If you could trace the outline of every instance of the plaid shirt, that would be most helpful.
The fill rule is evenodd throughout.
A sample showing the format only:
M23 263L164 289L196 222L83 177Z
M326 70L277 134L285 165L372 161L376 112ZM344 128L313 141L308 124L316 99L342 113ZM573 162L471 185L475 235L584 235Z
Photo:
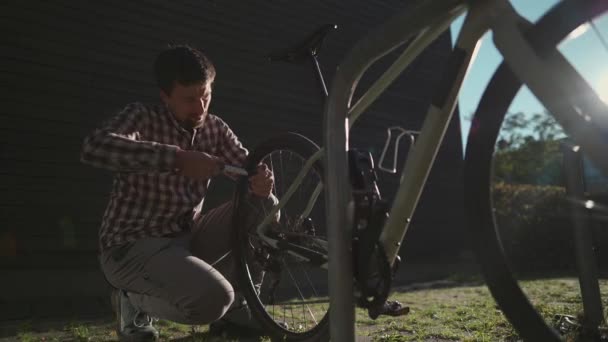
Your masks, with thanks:
M236 136L225 122L216 116L209 114L202 127L189 131L181 127L170 112L163 105L149 106L139 103L134 103L126 106L118 115L107 122L85 139L80 160L88 164L117 172L114 180L110 198L103 217L100 232L100 248L104 250L113 246L145 237L158 237L188 230L200 212L209 183L209 180L194 180L178 174L173 169L177 149L202 151L220 158L228 164L242 166L248 153Z

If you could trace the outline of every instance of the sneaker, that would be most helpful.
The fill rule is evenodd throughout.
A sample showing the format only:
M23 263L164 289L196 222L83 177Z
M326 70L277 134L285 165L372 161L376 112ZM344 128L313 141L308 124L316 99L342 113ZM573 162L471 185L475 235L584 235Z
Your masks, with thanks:
M244 304L245 305L238 305L227 312L222 318L217 321L213 322L209 325L209 330L210 334L218 336L221 335L228 335L234 337L242 337L259 336L263 334L263 330L259 323L252 317L248 305Z
M400 316L407 315L410 311L409 307L403 305L398 301L387 300L382 306L375 308L369 308L368 313L369 317L375 320L377 318L381 315L392 316Z
M116 331L120 341L127 342L133 342L156 341L159 336L159 332L151 325L155 320L146 314L137 310L130 302L125 291L118 289L114 289L112 295L112 306L115 313L116 313L117 323Z
M269 335L264 330L261 325L256 319L252 317L249 307L246 303L240 307L229 310L222 318L217 321L213 322L209 325L209 333L213 336L221 336L227 338L259 337ZM284 329L289 330L289 325L285 322L275 322Z

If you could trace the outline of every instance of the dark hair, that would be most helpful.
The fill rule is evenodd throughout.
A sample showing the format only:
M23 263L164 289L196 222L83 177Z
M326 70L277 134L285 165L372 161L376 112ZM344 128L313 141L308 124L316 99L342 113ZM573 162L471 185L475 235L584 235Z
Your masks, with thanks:
M216 74L215 68L212 63L202 52L187 45L178 45L174 46L170 46L158 55L154 64L157 85L168 94L170 94L175 82L177 82L182 85L190 85L198 83L212 83Z

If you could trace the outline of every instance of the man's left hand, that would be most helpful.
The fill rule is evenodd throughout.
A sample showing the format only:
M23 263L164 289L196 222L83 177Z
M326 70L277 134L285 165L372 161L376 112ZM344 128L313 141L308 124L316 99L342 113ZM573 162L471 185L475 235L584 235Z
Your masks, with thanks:
M274 183L274 176L272 172L266 164L259 164L257 168L257 173L249 178L250 188L253 194L260 197L268 198L272 192L273 187Z

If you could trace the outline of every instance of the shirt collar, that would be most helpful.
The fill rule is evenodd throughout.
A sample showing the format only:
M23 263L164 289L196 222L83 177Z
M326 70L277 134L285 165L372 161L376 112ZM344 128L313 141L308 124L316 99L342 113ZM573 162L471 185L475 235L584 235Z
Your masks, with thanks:
M176 119L174 113L165 105L163 104L159 107L161 107L161 111L167 116L169 120L180 132L184 132L189 134L193 133L184 128ZM193 131L195 132L199 129L197 128L193 128Z

